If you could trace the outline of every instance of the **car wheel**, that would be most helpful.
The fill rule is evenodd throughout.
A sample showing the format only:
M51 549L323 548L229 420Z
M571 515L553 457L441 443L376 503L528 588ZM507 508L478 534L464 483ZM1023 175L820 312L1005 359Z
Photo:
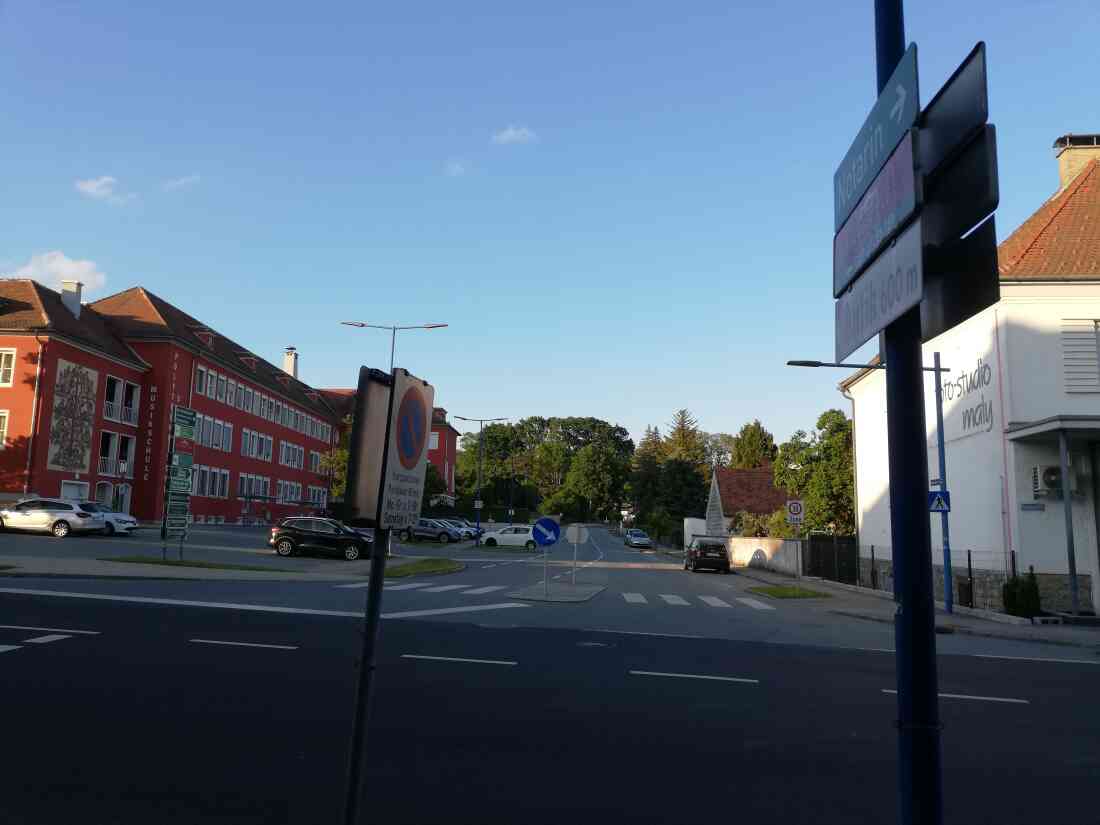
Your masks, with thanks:
M276 551L280 556L289 557L293 555L294 547L293 542L288 539L282 538L276 544Z
M450 539L447 533L441 532L437 537L438 542L443 544L449 543Z
M497 542L495 538L490 538L485 541L485 545L488 547L493 547L497 546Z
M115 529L112 523L108 521L105 524L103 531L104 535L109 536L113 536L115 533Z
M526 542L525 547L528 551L534 551L538 545L533 541L530 540Z
M347 545L344 549L344 558L348 561L354 561L358 559L360 555L360 552L358 547L354 545Z
M62 520L59 520L51 526L51 531L54 536L58 538L66 538L70 533L71 529L68 523Z

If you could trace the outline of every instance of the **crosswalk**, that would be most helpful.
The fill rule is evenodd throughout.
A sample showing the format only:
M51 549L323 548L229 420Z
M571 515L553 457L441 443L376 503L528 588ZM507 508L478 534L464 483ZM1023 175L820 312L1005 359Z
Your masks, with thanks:
M769 611L775 609L773 606L754 598L746 597L735 597L734 601L753 609ZM657 598L663 603L672 606L692 606L692 602L679 595L673 594L657 594ZM731 604L720 597L708 595L701 595L697 597L699 601L708 606L718 608L733 608ZM644 594L633 592L624 592L620 594L626 603L638 605L647 605L651 602Z

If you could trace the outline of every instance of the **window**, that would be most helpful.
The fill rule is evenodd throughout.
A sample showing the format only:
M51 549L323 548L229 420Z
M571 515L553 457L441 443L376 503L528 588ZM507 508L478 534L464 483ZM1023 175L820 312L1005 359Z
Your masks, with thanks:
M207 370L203 367L200 366L196 368L195 387L195 393L202 395L206 394Z
M434 450L438 449L439 443L439 435L438 431L431 431L429 438L429 450Z
M213 424L212 441L210 445L220 450L222 448L223 428L223 423L219 420L215 420Z
M226 403L230 406L235 406L236 390L236 382L232 380L228 381L226 396Z
M311 450L310 455L309 468L312 473L320 473L320 453Z
M207 397L214 399L216 396L217 373L211 370L208 373L206 385L206 393Z
M223 440L222 449L227 452L231 452L233 448L233 426L230 422L223 425Z
M0 410L0 450L3 450L6 446L7 432L8 428L9 412L6 410Z
M137 425L138 421L140 396L140 387L134 383L128 382L124 382L122 406L122 421L129 424Z
M208 468L204 466L199 466L196 476L195 489L195 495L200 496L205 496L206 494L208 472Z
M229 482L229 470L221 469L219 477L219 489L218 494L220 498L228 498Z
M228 379L223 375L219 375L217 381L217 400L224 403L226 399L227 383Z
M103 417L110 420L116 421L120 420L121 414L121 400L122 382L113 376L107 375L105 382L105 395Z
M211 446L212 441L214 421L210 416L205 417L203 422L202 441L203 446Z
M1088 319L1079 320L1063 319L1061 333L1063 357L1063 376L1065 392L1075 394L1100 392L1100 322Z
M4 349L0 351L0 386L7 387L13 386L14 376L14 365L16 349Z

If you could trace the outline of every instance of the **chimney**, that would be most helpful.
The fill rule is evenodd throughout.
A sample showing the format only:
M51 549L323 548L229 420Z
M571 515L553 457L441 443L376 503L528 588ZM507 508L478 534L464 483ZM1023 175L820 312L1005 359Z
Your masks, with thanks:
M283 371L292 377L298 379L298 354L294 346L290 346L285 349L283 363Z
M1100 159L1100 134L1091 134L1079 135L1067 134L1056 139L1053 146L1055 156L1058 160L1060 179L1060 189L1065 189L1090 161L1094 159Z
M82 283L75 280L63 280L61 283L61 300L65 307L73 314L75 318L79 319L81 313Z

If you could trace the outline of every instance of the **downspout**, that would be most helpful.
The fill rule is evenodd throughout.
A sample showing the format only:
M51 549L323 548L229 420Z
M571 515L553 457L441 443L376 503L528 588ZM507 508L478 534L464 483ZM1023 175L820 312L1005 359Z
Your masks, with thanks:
M23 494L28 495L33 463L33 451L38 422L38 412L44 344L36 332L35 339L38 344L38 358L36 366L35 384L32 405L32 416L27 453L27 461L24 475Z
M998 393L1001 412L1002 444L1002 530L1005 543L1004 562L1006 572L1009 566L1008 561L1012 549L1011 508L1012 497L1009 492L1009 481L1007 455L1007 423L1005 415L1004 390L1004 371L1002 359L1000 339L999 310L994 309L993 317L998 369Z

